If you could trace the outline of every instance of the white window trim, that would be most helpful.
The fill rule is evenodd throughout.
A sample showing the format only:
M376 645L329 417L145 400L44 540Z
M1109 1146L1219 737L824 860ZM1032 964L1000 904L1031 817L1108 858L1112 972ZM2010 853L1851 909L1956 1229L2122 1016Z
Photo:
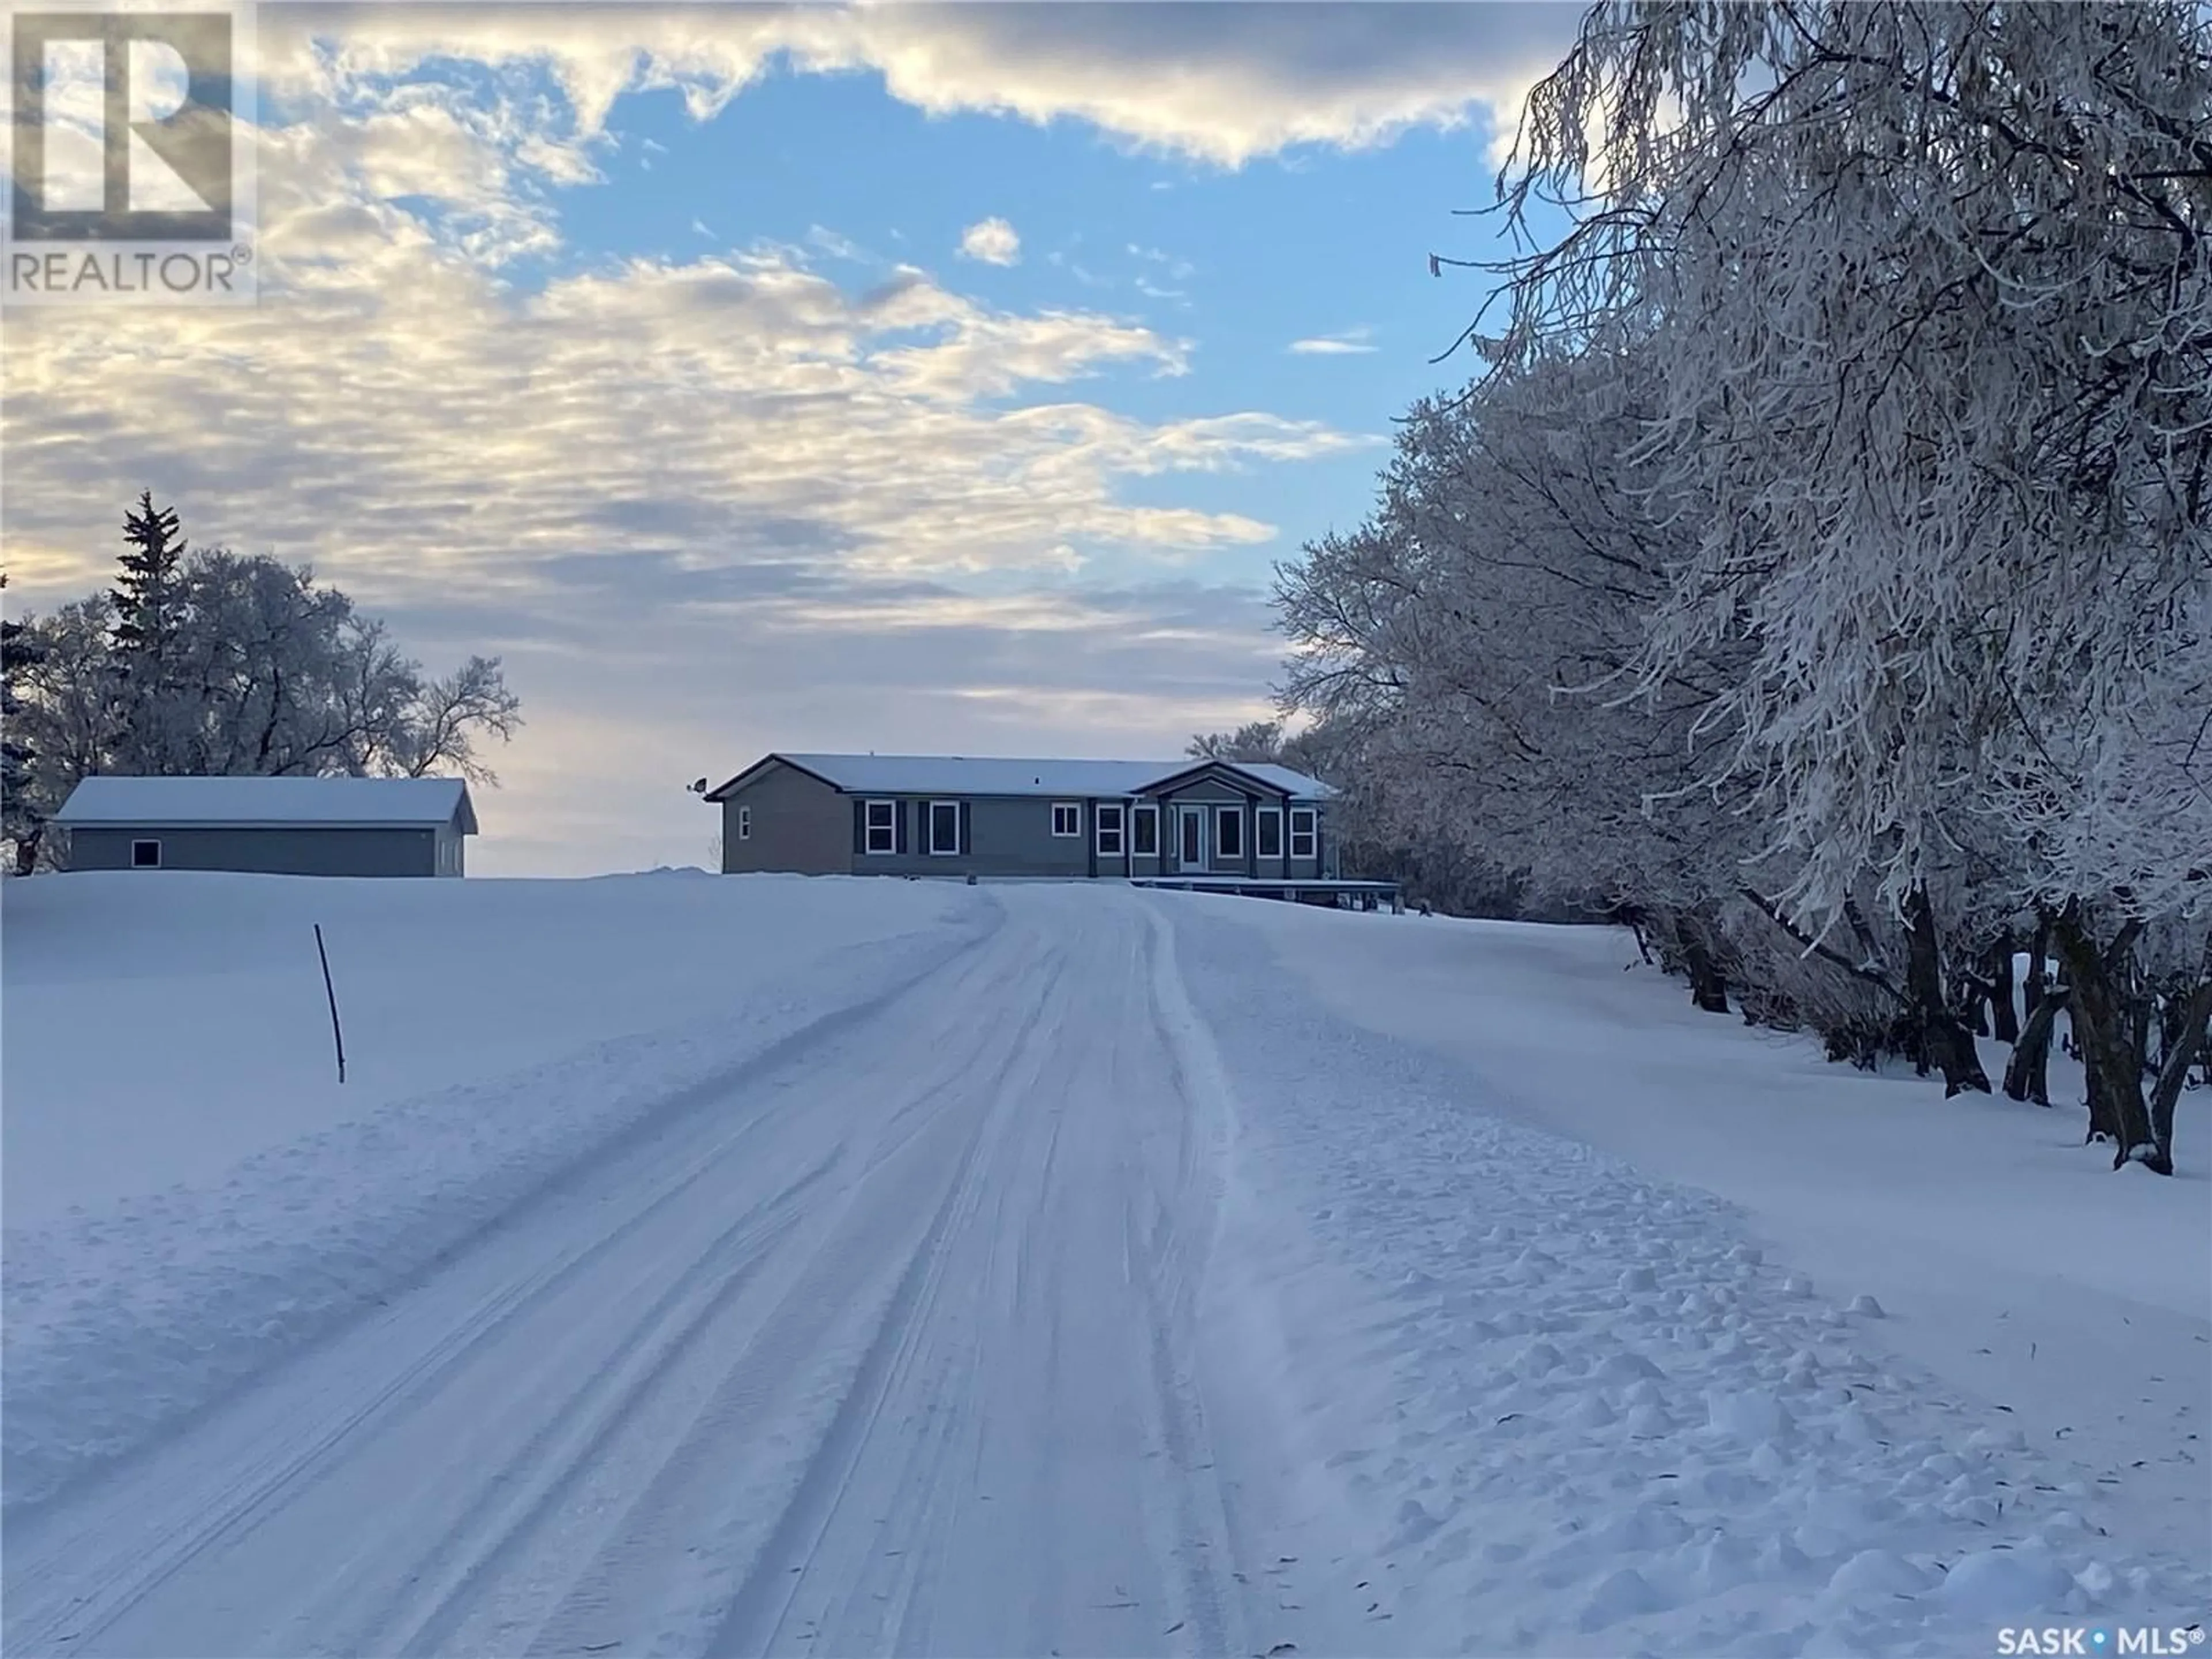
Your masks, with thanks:
M1121 857L1126 854L1128 846L1127 808L1121 803L1100 803L1093 811L1095 850L1099 856ZM1109 848L1105 842L1109 823L1117 844Z
M746 841L750 839L751 829L751 811L749 804L744 804L738 806L736 817L737 836L739 841ZM894 823L894 846L896 838L896 827Z
M1317 854L1317 809L1293 807L1290 811L1289 856L1294 859L1310 859ZM1303 817L1305 826L1303 830L1298 826ZM1301 840L1304 843L1301 851Z
M1264 859L1281 858L1285 844L1281 808L1271 806L1257 809L1255 815L1254 847L1256 856ZM1265 847L1265 837L1260 834L1260 825L1266 823L1273 823L1275 829L1276 850L1271 854Z
M876 799L864 801L864 856L895 855L896 849L898 803L895 800ZM880 827L873 823L874 811L878 806L889 809L888 821ZM876 837L879 833L885 837L885 844L880 848L876 845Z
M134 838L131 843L131 868L149 868L157 869L162 867L162 842L157 838ZM138 849L143 847L151 847L154 850L154 861L149 864L141 864L138 860Z
M1052 808L1052 834L1054 838L1080 839L1082 833L1082 807L1079 802L1053 802ZM1064 812L1073 827L1064 830L1060 827Z
M1214 810L1212 859L1243 859L1248 854L1244 839L1245 809L1240 805L1218 805ZM1237 846L1232 852L1223 848L1223 826L1232 822L1237 826Z
M1157 859L1161 857L1159 809L1156 804L1138 804L1131 809L1129 826L1129 845L1132 856ZM1152 849L1148 853L1138 849L1135 825L1139 818L1149 818L1152 826Z
M960 821L960 802L957 800L933 800L927 804L927 823L929 854L933 856L956 856L959 855ZM937 813L939 808L950 808L952 814L952 846L946 848L938 847L936 841Z

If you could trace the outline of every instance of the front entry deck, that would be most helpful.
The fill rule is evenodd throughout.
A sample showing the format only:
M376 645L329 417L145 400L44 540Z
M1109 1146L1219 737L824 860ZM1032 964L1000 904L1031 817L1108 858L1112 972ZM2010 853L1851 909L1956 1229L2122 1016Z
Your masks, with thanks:
M1387 903L1392 914L1404 914L1401 884L1395 881L1309 878L1270 878L1235 876L1169 874L1129 878L1132 885L1169 890L1233 893L1373 911Z

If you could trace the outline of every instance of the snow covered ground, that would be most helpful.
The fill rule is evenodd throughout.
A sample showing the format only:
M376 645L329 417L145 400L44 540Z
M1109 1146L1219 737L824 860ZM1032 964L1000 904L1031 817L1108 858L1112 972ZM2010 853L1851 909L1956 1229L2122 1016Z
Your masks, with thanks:
M2180 1170L2172 1180L2111 1168L2110 1147L2084 1147L2080 1066L2053 1052L2051 1110L1984 1096L1943 1099L1940 1087L1906 1074L1873 1076L1825 1061L1814 1043L1697 1012L1681 988L1645 965L1625 931L1398 918L1389 927L1314 909L1253 906L1242 919L1268 932L1286 966L1343 1018L1445 1057L1472 1083L1484 1111L1614 1153L1643 1173L1719 1195L1741 1208L1752 1238L1833 1300L1873 1296L1887 1316L1860 1334L1868 1350L1904 1357L1982 1396L2039 1444L2064 1444L2101 1482L2124 1488L2138 1520L2174 1547L2212 1553L2212 1462L2203 1442L2212 1396L2212 1091L2191 1091L2178 1111ZM2007 1048L1984 1042L1984 1068L2001 1079Z
M5 1180L5 1504L17 1506L207 1404L269 1361L356 1315L365 1302L446 1255L571 1165L720 1090L729 1075L838 1013L863 1007L959 945L957 896L941 885L659 876L578 882L316 881L167 872L157 879L93 873L9 884L0 922L5 1030L0 1030L0 1164ZM340 1085L313 927L325 928L349 1066Z
M7 1650L12 1653L1553 1653L1986 1652L2004 1625L2200 1622L2212 1600L2201 1428L2212 1377L2203 1115L2181 1132L2184 1179L2109 1174L2069 1142L2078 1114L1942 1101L1939 1089L1826 1068L1800 1046L1694 1012L1607 933L1493 927L1114 890L661 875L579 883L358 884L173 876L45 878L5 889ZM352 1067L335 1085L309 923L331 936ZM2097 1413L2059 1436L2042 1413Z

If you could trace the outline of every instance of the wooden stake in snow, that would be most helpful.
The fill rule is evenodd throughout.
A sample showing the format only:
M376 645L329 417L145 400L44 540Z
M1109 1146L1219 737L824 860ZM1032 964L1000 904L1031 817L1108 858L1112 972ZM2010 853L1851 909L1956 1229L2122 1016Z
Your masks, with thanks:
M314 933L331 1013L337 1059L337 1079L342 1085L345 1079L345 1060L338 1012L321 928L319 923L314 925Z

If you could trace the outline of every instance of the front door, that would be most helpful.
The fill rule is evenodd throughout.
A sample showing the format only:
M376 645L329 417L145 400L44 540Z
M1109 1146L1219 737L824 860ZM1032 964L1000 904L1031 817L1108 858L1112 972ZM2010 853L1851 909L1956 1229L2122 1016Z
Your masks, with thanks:
M1205 867L1205 808L1186 805L1178 807L1179 841L1178 848L1181 868L1189 871L1200 871Z

